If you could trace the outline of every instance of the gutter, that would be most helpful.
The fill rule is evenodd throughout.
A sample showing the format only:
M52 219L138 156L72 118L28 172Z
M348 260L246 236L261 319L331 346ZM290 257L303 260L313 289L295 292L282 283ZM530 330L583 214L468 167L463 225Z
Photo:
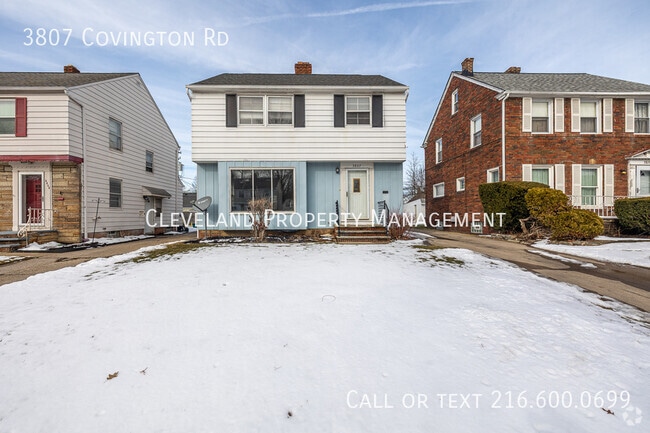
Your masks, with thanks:
M82 231L82 239L86 239L88 234L87 229L87 204L86 175L86 148L85 144L86 140L85 115L84 106L69 94L68 89L64 89L64 92L70 100L80 107L81 111L81 127L82 135L81 139L82 155L81 191L82 199L81 207Z
M501 101L502 121L501 130L501 148L502 155L501 160L502 168L502 181L506 181L506 127L505 104L510 95L508 92L504 92L497 95L496 98Z

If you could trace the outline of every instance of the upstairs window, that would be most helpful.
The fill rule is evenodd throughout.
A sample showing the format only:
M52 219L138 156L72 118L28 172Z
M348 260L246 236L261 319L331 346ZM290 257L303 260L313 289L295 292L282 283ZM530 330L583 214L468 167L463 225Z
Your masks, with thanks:
M15 129L15 100L11 99L6 100L0 100L0 135L15 135L16 130Z
M487 183L495 183L500 181L500 175L499 168L497 167L492 169L487 170Z
M261 96L241 96L239 99L239 123L243 125L262 125L264 121L264 98Z
M362 97L347 97L346 102L346 125L370 125L370 97L366 96Z
M649 106L649 102L644 102L640 103L634 103L634 133L649 133L650 129Z
M583 133L598 133L598 103L595 101L580 101L580 131Z
M440 138L436 140L435 145L435 160L436 164L438 164L443 161L442 160L443 150L442 138Z
M547 133L551 132L550 127L551 103L548 101L540 101L532 100L532 133Z
M473 148L482 145L482 119L481 114L471 119L470 132L471 136L470 137L470 147Z
M146 159L145 168L146 172L154 173L153 172L153 162L154 156L153 152L150 151L146 151Z
M288 96L268 96L268 124L273 125L291 125L293 116L292 105L292 97Z
M461 177L456 179L456 191L459 192L465 191L465 177Z
M458 112L459 108L459 98L458 89L457 89L452 93L451 108L451 113L452 115Z
M433 197L436 198L440 197L444 197L445 191L445 186L444 182L433 185Z
M109 147L118 150L122 150L122 126L121 122L111 118L109 118Z

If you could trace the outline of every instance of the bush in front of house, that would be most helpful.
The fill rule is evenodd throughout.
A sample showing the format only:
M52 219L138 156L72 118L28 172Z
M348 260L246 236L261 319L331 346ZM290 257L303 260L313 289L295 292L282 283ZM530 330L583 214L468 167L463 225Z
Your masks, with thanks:
M572 206L569 202L569 197L561 191L550 188L532 188L525 194L525 201L531 217L537 221L544 227L551 227L552 221L557 214L571 210Z
M614 209L620 226L623 230L640 234L650 234L650 197L639 198L619 199L614 202Z
M550 226L551 230L551 239L558 241L589 240L604 233L604 226L600 217L593 212L582 209L572 209L570 210L557 213L551 220Z
M530 214L525 199L526 193L533 188L549 188L547 185L535 182L515 181L503 181L505 182L488 183L479 185L479 193L485 214L494 214L501 213L505 214L502 221L503 225L493 229L508 232L521 231L520 220L528 218ZM500 220L495 217L495 221Z

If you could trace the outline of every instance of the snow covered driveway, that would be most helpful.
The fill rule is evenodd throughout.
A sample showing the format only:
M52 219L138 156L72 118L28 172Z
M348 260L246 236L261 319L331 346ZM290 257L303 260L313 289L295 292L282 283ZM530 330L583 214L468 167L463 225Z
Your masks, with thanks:
M327 244L262 245L248 244L213 246L140 263L125 261L136 254L96 260L0 287L0 432L32 433L37 432L435 432L610 432L643 431L650 423L650 317L621 304L605 301L570 286L545 280L515 267L463 250L421 248L416 241L377 246L350 246Z

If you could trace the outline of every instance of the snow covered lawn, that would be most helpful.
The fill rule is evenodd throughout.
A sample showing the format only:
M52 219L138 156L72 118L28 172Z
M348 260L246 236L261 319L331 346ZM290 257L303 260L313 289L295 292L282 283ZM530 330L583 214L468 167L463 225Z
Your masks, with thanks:
M136 254L97 260L0 287L0 432L33 433L74 432L388 432L644 432L650 424L650 317L631 308L534 275L465 250L423 248L415 241L378 246L350 246L330 244L294 244L288 245L222 244L136 263Z
M557 244L550 243L546 240L533 244L538 248L602 261L626 264L650 268L650 240L630 242L620 241L614 241L605 244L592 246L584 246Z

